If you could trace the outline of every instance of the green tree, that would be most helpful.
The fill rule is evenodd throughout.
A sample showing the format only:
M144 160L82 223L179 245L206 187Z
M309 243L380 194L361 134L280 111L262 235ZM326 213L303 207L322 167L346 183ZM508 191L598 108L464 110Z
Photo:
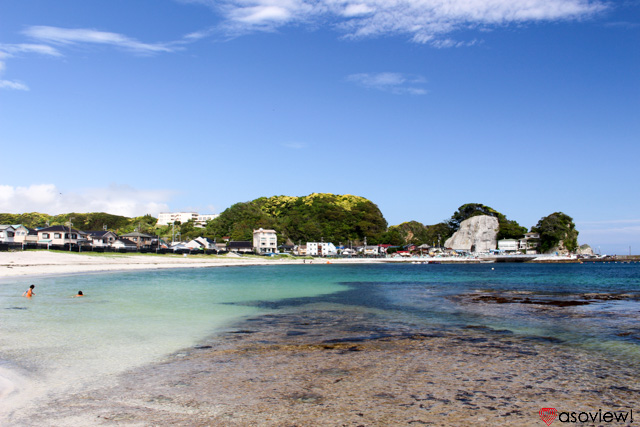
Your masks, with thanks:
M516 221L507 219L505 215L488 206L477 203L471 203L460 206L447 223L452 231L451 235L460 228L460 224L465 220L475 216L483 215L492 216L498 219L499 225L499 229L497 237L498 240L511 238L516 239L523 237L527 231L526 227L520 226Z
M571 217L561 212L556 212L539 220L536 226L532 227L532 232L540 233L540 243L542 252L547 252L562 244L568 251L573 252L578 248L578 244L577 239L579 232L575 229L575 225Z

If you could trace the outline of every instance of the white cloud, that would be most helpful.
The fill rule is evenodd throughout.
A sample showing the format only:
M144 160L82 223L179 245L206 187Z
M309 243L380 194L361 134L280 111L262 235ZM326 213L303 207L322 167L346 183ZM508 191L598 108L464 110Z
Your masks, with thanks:
M222 0L177 0L184 2L206 4L223 15L228 29L237 32L258 30L271 32L281 26L305 23L329 22L350 37L358 38L400 34L407 35L414 41L420 43L432 43L457 30L542 21L573 20L591 16L606 9L608 3L604 0ZM439 47L445 47L453 42L439 42Z
M131 217L149 214L156 216L160 212L169 210L167 202L174 193L167 190L140 190L129 186L113 184L105 188L95 188L76 191L63 191L53 184L40 184L26 187L15 187L7 185L0 185L0 212L8 213L40 212L54 215L62 213L77 212L104 212Z
M0 89L4 89L19 90L27 91L29 90L28 86L22 83L14 81L6 80L1 80L0 78Z
M48 45L40 44L26 44L0 44L0 54L4 53L5 55L9 56L13 56L17 54L24 53L35 53L52 56L61 56L61 53L56 49Z
M400 73L384 72L382 73L359 73L348 76L347 80L367 88L375 89L396 94L424 95L428 93L427 90L421 87L426 81L422 76L414 76Z
M60 56L60 53L55 49L47 45L35 44L0 44L0 77L1 77L6 68L5 62L6 58L10 58L22 53L35 53L53 56ZM0 90L4 89L21 90L25 91L29 90L28 86L18 81L5 80L0 78Z
M90 29L70 29L47 26L31 26L22 32L27 36L43 42L66 45L82 43L110 45L127 49L141 53L173 52L175 49L166 44L158 43L143 43L121 34Z

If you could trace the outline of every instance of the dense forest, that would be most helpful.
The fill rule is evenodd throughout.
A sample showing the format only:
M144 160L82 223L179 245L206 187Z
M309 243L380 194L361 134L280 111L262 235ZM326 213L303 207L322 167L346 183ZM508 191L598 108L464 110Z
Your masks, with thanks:
M234 240L252 240L252 230L258 228L273 229L277 231L279 242L293 243L322 240L335 243L353 241L361 242L366 237L370 243L382 243L383 237L387 229L387 223L379 209L374 203L362 197L347 195L321 194L315 193L308 196L300 197L278 196L257 199L250 202L235 204L226 210L218 217L207 224L206 233L209 237L219 238L228 237Z
M317 241L362 244L365 238L369 244L387 243L396 246L411 244L441 245L458 230L463 221L476 215L489 215L497 218L499 223L498 239L521 238L528 230L489 206L477 203L464 204L457 209L449 219L433 225L426 225L414 220L387 227L387 222L376 204L360 196L315 193L304 197L277 196L260 198L247 202L236 203L221 213L219 217L208 222L205 228L197 227L192 221L161 227L156 226L157 219L149 215L133 218L103 213L71 213L52 216L39 213L11 214L0 214L0 224L22 224L30 228L43 227L50 225L68 225L72 223L74 228L86 231L109 229L121 235L136 230L170 239L174 237L185 240L201 236L218 240L251 240L253 228L275 229L280 243L296 244L300 242ZM578 233L571 217L561 212L556 212L541 219L531 231L540 233L542 250L547 251L561 244L570 251L576 250Z

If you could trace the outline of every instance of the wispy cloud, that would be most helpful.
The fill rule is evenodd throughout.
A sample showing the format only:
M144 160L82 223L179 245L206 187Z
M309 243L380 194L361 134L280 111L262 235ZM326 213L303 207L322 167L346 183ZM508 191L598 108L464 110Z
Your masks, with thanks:
M60 53L54 48L50 46L41 44L0 44L0 89L22 90L25 91L29 90L27 85L19 81L5 80L1 78L6 68L6 59L22 54L27 54L34 53L52 56L60 56Z
M379 90L396 94L424 95L429 92L420 86L427 82L423 77L399 73L387 72L381 73L363 73L353 74L347 77L347 81L353 82L359 85L367 88Z
M176 0L182 2L206 4L224 17L227 30L236 32L259 31L272 31L287 25L294 25L327 23L343 32L347 37L360 38L393 35L407 35L416 43L432 43L441 47L450 47L458 44L441 41L447 39L446 35L458 30L535 22L582 19L598 13L608 8L606 0L525 0L379 0Z
M36 212L55 214L74 212L105 212L118 215L133 217L147 214L156 215L160 212L168 210L168 202L174 193L168 190L143 190L124 185L113 184L105 188L96 188L66 191L59 188L53 184L40 184L26 187L15 187L7 185L0 185L0 212L11 213Z
M0 78L5 67L6 59L18 56L22 54L38 54L58 57L63 56L61 51L63 47L81 45L85 46L98 45L109 46L126 50L134 53L147 55L172 52L182 49L185 44L192 43L206 36L207 32L193 33L177 40L165 43L145 43L122 34L91 29L72 29L48 26L32 26L25 29L22 34L38 42L36 43L8 44L0 44ZM27 85L18 81L0 79L0 89L28 90Z
M5 80L0 79L0 89L4 89L19 90L28 91L29 87L25 84L17 81Z
M164 43L144 43L137 40L121 34L90 29L71 29L47 26L32 26L24 30L22 33L31 38L47 43L67 45L72 44L95 44L108 45L126 49L140 53L148 53L172 52L176 48Z

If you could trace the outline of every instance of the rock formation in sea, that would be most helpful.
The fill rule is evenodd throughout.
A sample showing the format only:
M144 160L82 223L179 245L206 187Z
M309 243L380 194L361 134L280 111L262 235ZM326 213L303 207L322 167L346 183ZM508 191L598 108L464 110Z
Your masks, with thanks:
M467 219L461 222L459 230L454 233L453 236L446 240L445 247L460 250L465 250L475 252L484 252L497 247L497 236L499 229L499 222L496 217L485 215L479 215Z
M593 256L594 254L594 252L592 248L587 244L584 244L580 246L577 251L577 254L582 255L589 255Z

